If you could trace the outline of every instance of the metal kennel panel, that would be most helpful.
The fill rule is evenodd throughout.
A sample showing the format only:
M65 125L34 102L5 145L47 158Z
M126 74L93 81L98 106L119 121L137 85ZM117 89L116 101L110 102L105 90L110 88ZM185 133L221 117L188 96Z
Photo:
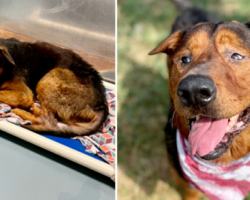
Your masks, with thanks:
M41 40L92 54L113 60L115 59L115 0L35 0L8 0L10 1L0 0L0 28L5 29Z

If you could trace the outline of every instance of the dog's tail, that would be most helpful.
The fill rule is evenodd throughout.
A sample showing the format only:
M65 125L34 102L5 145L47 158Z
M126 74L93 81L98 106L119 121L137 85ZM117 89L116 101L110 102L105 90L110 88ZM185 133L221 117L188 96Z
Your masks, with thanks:
M28 129L37 133L48 135L53 135L63 137L69 137L85 135L93 133L97 131L101 126L105 119L107 115L107 111L105 110L100 110L102 111L97 111L93 113L91 113L92 117L91 115L92 120L88 122L79 122L72 124L52 126L42 125L25 125L21 127L23 127Z

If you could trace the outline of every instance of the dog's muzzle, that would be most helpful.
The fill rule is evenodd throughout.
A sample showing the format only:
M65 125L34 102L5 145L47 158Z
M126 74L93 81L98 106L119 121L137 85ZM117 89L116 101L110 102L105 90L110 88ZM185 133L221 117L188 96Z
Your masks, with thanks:
M199 107L203 107L208 105L211 101L215 99L216 93L216 87L213 81L208 77L203 76L199 75L189 75L180 82L178 87L177 90L177 94L181 102L186 106L191 107L189 106Z

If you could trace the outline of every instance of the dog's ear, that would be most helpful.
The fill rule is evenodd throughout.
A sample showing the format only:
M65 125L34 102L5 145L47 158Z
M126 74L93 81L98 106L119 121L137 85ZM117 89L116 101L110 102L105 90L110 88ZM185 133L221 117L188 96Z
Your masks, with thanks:
M185 33L181 31L177 31L171 35L161 43L153 50L148 54L151 55L152 55L160 53L165 53L171 56L177 48L181 43L184 35Z
M0 51L1 53L8 61L10 63L13 65L15 65L15 63L8 50L7 47L3 46L0 46Z
M243 24L246 26L249 30L250 28L250 22L247 22Z

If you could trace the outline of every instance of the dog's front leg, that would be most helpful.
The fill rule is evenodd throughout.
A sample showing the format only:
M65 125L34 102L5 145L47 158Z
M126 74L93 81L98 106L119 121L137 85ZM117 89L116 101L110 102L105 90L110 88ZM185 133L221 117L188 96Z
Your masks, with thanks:
M175 184L177 186L183 189L183 200L199 200L201 196L201 192L197 189L196 188L192 188L189 184L184 178L180 176L176 169L173 165L172 161L170 159L169 161L169 167L172 180Z
M19 79L17 78L13 78L12 80L4 82L1 86L0 89L0 103L4 103L16 108L26 109L30 108L33 104L33 92L28 88L26 84Z
M7 90L3 90L5 91L0 91L0 103L4 103L16 108L26 109L32 106L33 102L33 94L27 94L17 91Z

